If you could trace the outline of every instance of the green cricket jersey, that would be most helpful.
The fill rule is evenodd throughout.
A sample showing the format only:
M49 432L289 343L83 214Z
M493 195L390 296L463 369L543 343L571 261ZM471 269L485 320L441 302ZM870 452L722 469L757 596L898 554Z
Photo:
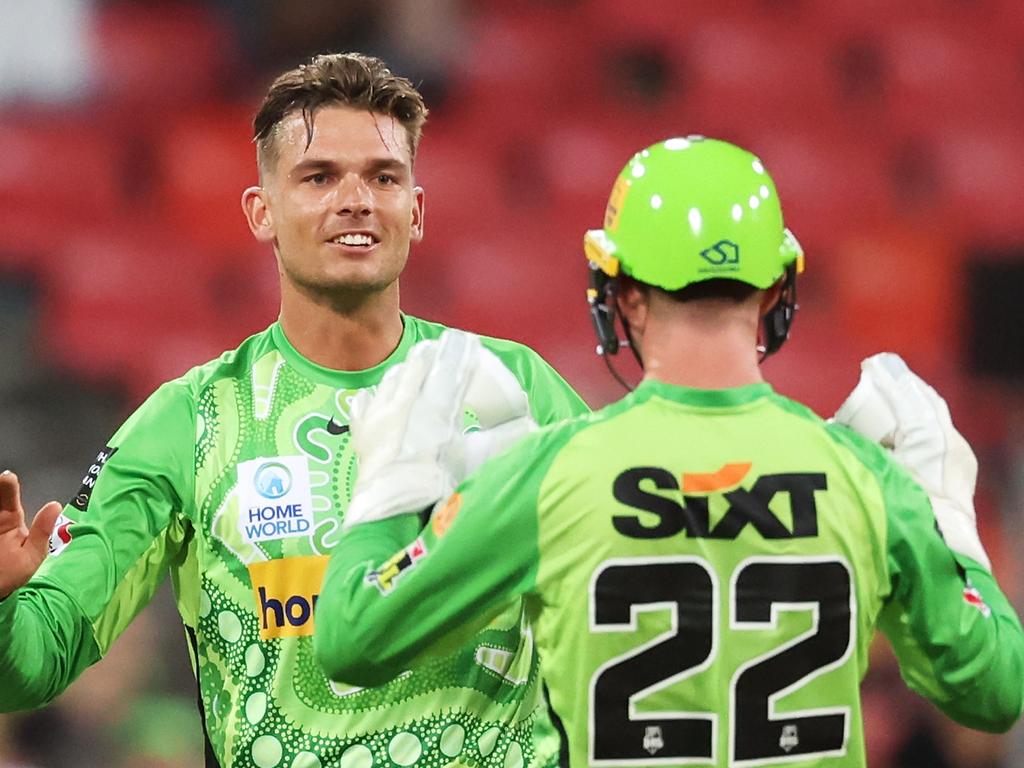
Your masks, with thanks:
M545 429L480 468L410 541L402 518L356 526L343 537L325 576L315 645L330 678L379 682L433 647L461 638L524 594L553 711L562 725L563 761L571 765L865 766L859 689L876 626L891 639L907 683L961 723L984 729L1004 730L1020 715L1024 693L1024 634L1013 610L986 569L951 552L941 537L927 495L882 450L844 427L829 424L762 384L717 391L687 389L647 380L634 393L600 412Z
M312 644L314 606L354 483L355 459L348 437L349 402L358 390L372 386L420 340L438 337L445 327L405 315L402 341L387 361L362 372L337 372L320 367L298 355L277 323L217 359L158 389L112 438L86 476L81 493L68 505L51 541L51 555L31 582L0 603L0 711L40 706L61 692L84 668L100 658L170 572L200 687L210 767L365 768L459 764L512 768L550 764L557 759L558 739L548 719L522 607L512 603L466 647L417 667L378 687L362 688L331 683L316 664ZM513 342L485 338L482 342L510 368L528 394L533 417L543 425L585 412L587 406L534 351Z

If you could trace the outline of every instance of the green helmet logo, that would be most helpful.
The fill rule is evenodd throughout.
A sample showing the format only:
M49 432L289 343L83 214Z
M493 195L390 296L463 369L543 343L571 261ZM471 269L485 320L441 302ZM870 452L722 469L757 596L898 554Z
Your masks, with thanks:
M803 252L794 236L785 228L775 185L759 159L737 146L722 141L693 136L666 140L638 152L620 173L609 198L603 229L587 231L584 242L586 256L611 278L621 270L636 280L668 290L677 290L696 282L717 278L735 279L764 289L776 282L792 262L802 272Z

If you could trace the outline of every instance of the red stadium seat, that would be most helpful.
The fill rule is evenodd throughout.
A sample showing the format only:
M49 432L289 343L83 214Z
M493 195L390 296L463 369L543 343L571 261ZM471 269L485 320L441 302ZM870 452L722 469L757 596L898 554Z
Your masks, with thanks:
M416 182L425 189L425 243L443 243L455 233L490 229L501 221L504 198L501 185L500 145L492 135L481 136L474 126L451 121L432 121L428 125L418 153L414 170Z
M969 115L972 123L1019 123L1024 117L1024 94L1020 86L1020 40L1005 39L996 31L986 29L976 32L959 28L954 24L916 22L887 27L882 37L891 72L887 94L890 114L901 127L923 128L952 121L959 122Z
M195 3L182 2L139 3L124 1L98 4L93 29L96 70L100 78L96 88L100 96L121 106L147 105L152 109L159 109L215 95L222 86L235 59L235 44L228 29L211 9ZM147 114L138 114L139 119L145 119Z
M738 129L742 126L752 129L803 125L831 101L827 48L819 36L807 36L791 25L773 20L711 18L695 23L688 31L686 48L684 54L691 84L683 99L692 103L691 113L707 120L719 120Z
M516 120L532 115L543 114L549 115L595 97L599 89L598 64L603 52L588 44L588 35L584 22L570 5L563 8L555 6L524 8L510 2L498 13L489 13L471 19L467 36L469 46L454 75L464 96L472 102L475 109L490 111L492 118L499 114L516 115Z
M1024 6L1017 0L992 0L993 16L998 22L998 27L1005 35L1024 35Z
M103 223L121 219L127 206L128 180L123 147L115 136L100 126L86 114L48 113L0 119L0 230L4 232L0 246L0 265L32 272L41 268L46 253L57 247L70 235Z
M830 242L843 233L857 231L867 222L875 220L890 210L892 197L884 167L885 157L878 147L840 126L815 125L804 131L788 130L764 131L747 146L764 161L776 182L789 226L800 236L819 242Z
M44 206L62 210L64 216L72 209L76 218L83 213L106 209L121 204L122 178L122 158L116 138L86 116L69 116L65 113L35 115L18 119L8 118L0 120L0 205Z
M685 4L674 0L648 0L636 3L625 3L618 0L590 0L581 5L589 23L600 32L604 40L623 39L667 41L674 39L681 42L685 41L693 26L710 17L734 17L748 10L749 0L688 0Z
M129 386L144 391L231 346L274 319L274 296L267 296L275 275L272 254L262 254L263 264L230 265L175 238L173 231L150 228L138 227L127 233L112 230L68 238L64 248L48 263L41 323L46 350L56 362L91 380L128 380Z
M243 189L258 183L255 148L251 140L251 110L245 107L223 104L203 109L193 109L168 122L158 137L156 190L159 208L166 221L184 239L201 248L211 247L227 251L248 248L253 244L240 204Z
M1024 158L1019 126L991 124L971 125L939 124L930 133L937 154L938 164L943 176L950 216L974 230L973 239L976 244L999 245L1024 241Z

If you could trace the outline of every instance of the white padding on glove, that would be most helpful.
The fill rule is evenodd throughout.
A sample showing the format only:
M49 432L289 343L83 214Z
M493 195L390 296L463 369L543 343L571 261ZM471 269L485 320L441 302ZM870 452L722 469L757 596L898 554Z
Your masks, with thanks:
M881 353L863 360L859 384L835 414L835 420L892 449L893 457L908 470L929 496L941 532L950 549L974 560L991 570L991 564L978 536L973 499L977 475L977 461L968 443L954 428L948 406L935 390L911 371L899 356L891 353Z
M479 363L480 340L477 336L457 331L445 331L439 340L422 342L413 348L405 361L389 370L374 393L364 390L353 400L350 419L352 444L358 458L358 473L352 499L343 522L343 528L424 509L450 494L460 478L453 476L452 468L465 466L464 447L461 437L464 403L470 382Z
M495 354L486 348L480 347L478 351L478 364L475 369L466 394L466 407L474 412L480 424L481 429L488 429L530 414L527 395L516 377Z
M452 468L460 482L487 460L501 453L531 432L536 426L530 414L528 398L519 381L494 353L481 347L479 351L479 362L467 391L465 407L473 412L479 422L479 429L466 434L463 454L466 464L460 468Z

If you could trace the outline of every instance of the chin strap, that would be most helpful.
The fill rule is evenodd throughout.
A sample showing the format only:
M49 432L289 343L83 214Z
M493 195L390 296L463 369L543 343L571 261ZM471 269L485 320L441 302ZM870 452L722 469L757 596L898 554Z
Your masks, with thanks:
M613 378L629 392L633 391L634 386L629 384L612 363L611 357L617 354L621 347L629 347L642 370L643 364L641 356L634 342L628 325L623 319L619 318L625 338L619 338L615 323L617 315L615 301L620 278L609 276L591 260L590 265L590 284L586 294L593 326L599 343L596 348L596 353L601 356Z
M598 352L604 361L609 371L615 380L628 392L632 392L634 389L617 370L611 361L611 357L608 353L601 351L601 347L598 347ZM620 345L624 345L631 346L627 340L620 340ZM634 354L639 361L639 356L634 349Z

